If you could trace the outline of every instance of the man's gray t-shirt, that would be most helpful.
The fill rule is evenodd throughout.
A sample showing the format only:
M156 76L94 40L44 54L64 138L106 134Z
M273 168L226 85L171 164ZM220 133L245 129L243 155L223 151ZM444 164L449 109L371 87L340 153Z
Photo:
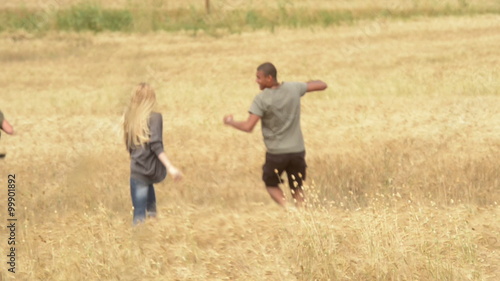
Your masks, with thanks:
M272 154L281 154L303 152L305 149L303 137L300 124L300 98L307 92L307 84L303 82L284 82L278 88L274 89L267 88L255 97L249 111L251 113L261 117L262 132L267 151Z

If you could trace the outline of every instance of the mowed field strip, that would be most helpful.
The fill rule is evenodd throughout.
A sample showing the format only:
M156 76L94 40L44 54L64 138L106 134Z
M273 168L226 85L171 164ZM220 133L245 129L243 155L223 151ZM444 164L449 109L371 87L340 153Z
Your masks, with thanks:
M18 273L1 272L3 280L496 280L500 275L499 177L500 131L499 59L500 16L492 15L406 19L402 20L373 20L346 26L264 30L215 37L201 33L195 36L189 33L62 33L32 34L20 31L0 33L0 85L0 108L16 130L16 136L1 135L0 150L8 154L0 163L0 178L15 173L18 179ZM237 119L243 119L258 88L254 80L256 66L270 60L277 66L279 81L305 81L320 78L330 86L325 92L307 94L302 100L302 123L309 167L306 193L310 206L306 211L294 213L279 209L268 196L260 179L265 150L259 128L249 135L222 126L222 116L233 113ZM122 141L121 116L132 91L138 82L149 82L157 89L158 109L163 115L165 149L186 176L181 185L168 180L157 185L159 219L132 228L128 154ZM7 245L2 241L2 255ZM5 223L6 211L0 217Z

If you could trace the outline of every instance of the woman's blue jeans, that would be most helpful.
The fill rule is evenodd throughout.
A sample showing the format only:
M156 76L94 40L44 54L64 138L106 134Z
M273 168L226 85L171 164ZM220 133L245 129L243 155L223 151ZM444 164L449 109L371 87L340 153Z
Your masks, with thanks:
M153 184L148 184L136 179L130 179L131 195L132 201L134 209L133 224L137 224L144 221L146 218L146 213L148 217L156 217L156 200L154 188Z

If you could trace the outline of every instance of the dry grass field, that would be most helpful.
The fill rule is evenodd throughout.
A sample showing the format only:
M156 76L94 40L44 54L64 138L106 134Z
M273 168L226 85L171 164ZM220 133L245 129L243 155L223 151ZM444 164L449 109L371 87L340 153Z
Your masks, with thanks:
M397 20L377 19L344 26L264 30L215 37L201 33L194 36L187 33L50 33L39 35L19 31L0 33L0 108L16 130L16 136L1 135L0 148L8 156L0 162L0 181L3 191L0 201L0 221L7 226L7 175L16 175L16 273L8 272L8 231L1 231L0 280L486 280L500 280L500 109L500 15L480 15ZM254 80L256 66L265 60L276 63L281 81L325 80L329 85L327 91L307 94L302 101L302 127L305 137L309 169L306 190L308 209L299 212L282 210L271 201L260 179L265 152L259 127L250 135L223 126L222 116L233 113L237 119L243 119L258 88ZM165 150L186 176L180 184L168 179L156 186L159 218L132 228L132 210L129 187L129 159L121 138L121 115L136 84L143 81L150 82L157 90L159 110L163 114ZM338 1L338 5L362 5L363 1ZM323 5L330 1L303 1ZM36 0L23 2L36 5ZM462 1L446 1L454 5Z

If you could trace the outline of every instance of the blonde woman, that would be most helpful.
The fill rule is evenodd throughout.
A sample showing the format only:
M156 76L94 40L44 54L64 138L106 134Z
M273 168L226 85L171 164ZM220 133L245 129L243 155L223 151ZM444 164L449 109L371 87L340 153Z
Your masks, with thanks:
M168 171L175 181L182 179L182 173L175 167L171 163L164 152L162 136L162 115L154 110L156 103L156 97L154 89L146 83L140 83L132 96L131 100L124 115L124 138L127 149L130 153L131 163L130 167L131 171L130 182L131 194L134 210L133 223L137 224L144 221L147 217L156 217L156 201L154 188L153 184L160 182L165 179Z

